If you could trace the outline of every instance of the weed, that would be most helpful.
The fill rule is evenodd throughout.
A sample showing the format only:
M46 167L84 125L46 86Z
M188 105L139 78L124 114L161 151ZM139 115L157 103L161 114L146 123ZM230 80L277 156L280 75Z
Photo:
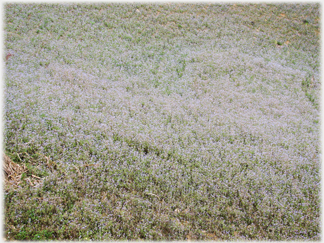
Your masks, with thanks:
M4 150L13 161L26 169L17 188L5 192L5 237L11 240L303 240L320 240L319 187L320 183L319 112L320 87L319 68L319 34L320 7L318 3L298 4L120 4L115 3L79 4L27 4L7 3L5 7L5 43L6 55L4 135ZM35 184L27 182L35 175L42 183Z

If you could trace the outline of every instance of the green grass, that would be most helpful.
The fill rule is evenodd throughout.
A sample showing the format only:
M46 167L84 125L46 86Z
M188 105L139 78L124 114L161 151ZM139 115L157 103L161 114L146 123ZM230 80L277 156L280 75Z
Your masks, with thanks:
M320 144L319 140L320 82L319 74L320 4L108 4L7 4L5 6L5 52L13 54L5 62L5 88L4 145L5 153L16 163L25 165L27 169L18 188L12 188L4 193L5 211L5 238L12 240L320 240ZM27 181L34 176L42 177L42 183L34 187Z

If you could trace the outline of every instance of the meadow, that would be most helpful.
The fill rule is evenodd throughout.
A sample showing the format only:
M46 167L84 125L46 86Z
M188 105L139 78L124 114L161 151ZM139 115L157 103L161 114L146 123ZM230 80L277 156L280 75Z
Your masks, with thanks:
M3 136L4 152L16 163L26 168L17 185L4 185L4 231L6 240L193 240L320 240L320 4L186 4L182 3L130 4L29 4L7 3L4 7L4 42L5 61Z

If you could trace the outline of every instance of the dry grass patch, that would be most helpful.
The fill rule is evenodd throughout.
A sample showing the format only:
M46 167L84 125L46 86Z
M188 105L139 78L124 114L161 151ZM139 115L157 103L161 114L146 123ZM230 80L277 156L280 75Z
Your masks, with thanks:
M42 178L32 174L29 176L27 176L28 169L24 164L20 165L12 161L7 155L3 154L3 167L5 174L5 179L4 177L5 183L5 191L14 190L24 181L28 183L32 186L34 187L38 185L42 182Z

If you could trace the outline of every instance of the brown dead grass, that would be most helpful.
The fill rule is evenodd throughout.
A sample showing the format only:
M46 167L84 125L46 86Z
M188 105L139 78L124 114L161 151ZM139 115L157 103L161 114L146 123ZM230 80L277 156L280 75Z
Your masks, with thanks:
M14 186L14 187L18 186L21 182L21 177L24 172L26 172L26 170L25 166L21 166L11 160L8 156L4 154L3 156L4 160L3 169L4 167L5 177L5 182L6 188L7 190L7 186Z
M33 187L37 185L41 182L41 178L34 175L31 175L31 177L27 177L23 179L22 175L28 171L25 165L20 165L14 162L5 154L3 154L4 161L3 166L5 177L4 176L5 186L4 188L6 192L7 191L18 188L19 183L20 185L24 180L28 183Z

